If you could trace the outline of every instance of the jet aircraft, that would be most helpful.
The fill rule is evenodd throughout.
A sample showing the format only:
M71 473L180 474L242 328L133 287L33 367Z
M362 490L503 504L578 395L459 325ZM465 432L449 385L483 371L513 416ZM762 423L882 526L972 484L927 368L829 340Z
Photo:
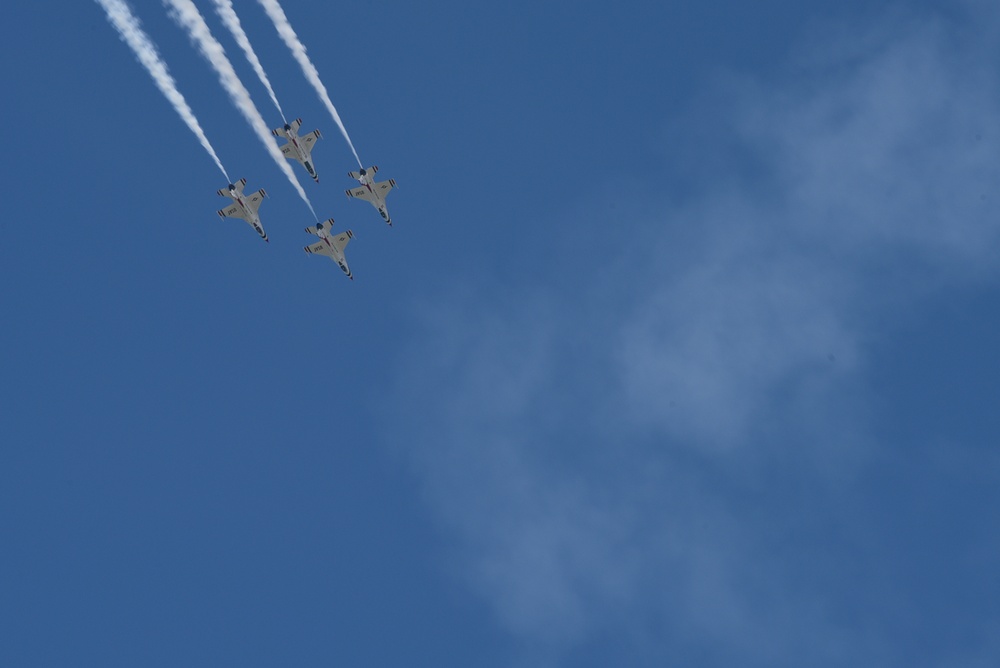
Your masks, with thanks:
M300 138L297 133L302 124L302 119L300 118L271 131L274 135L288 139L288 143L280 147L286 158L296 160L301 163L312 178L318 183L319 181L314 165L311 159L311 152L315 142L322 135L318 129Z
M385 199L389 192L396 186L396 182L392 179L375 184L373 176L378 170L378 166L373 166L367 170L362 168L359 172L349 172L349 177L360 181L361 187L345 191L348 197L363 199L374 205L387 224L392 225L391 219L387 211Z
M217 191L217 195L229 197L234 201L233 205L217 212L221 218L231 217L243 219L252 226L265 241L269 241L260 221L258 210L261 203L266 194L265 190L261 189L248 196L244 195L243 191L247 180L243 178L232 184L228 185L227 189L221 189Z
M332 226L335 220L331 218L313 227L304 228L306 232L318 236L320 241L304 248L305 252L309 254L319 254L330 258L338 264L347 277L353 280L353 276L344 255L344 250L353 237L352 231L348 230L335 236L332 233Z

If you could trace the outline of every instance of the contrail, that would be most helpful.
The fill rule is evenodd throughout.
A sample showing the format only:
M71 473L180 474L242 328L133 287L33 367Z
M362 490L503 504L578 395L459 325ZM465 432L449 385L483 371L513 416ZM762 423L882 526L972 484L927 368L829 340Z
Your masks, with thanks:
M267 75L250 42L248 37L241 24L240 20L233 7L231 0L214 0L216 11L246 56L260 80L267 90L283 121L287 124L284 114Z
M175 81L169 72L156 47L142 27L125 0L96 0L106 12L108 20L118 32L121 38L133 51L137 59L147 70L153 79L155 84L172 105L212 158L230 184L231 180L190 107L178 89Z
M279 34L290 50L303 71L307 79L312 85L330 113L350 147L359 165L363 167L357 152L337 111L330 98L326 88L322 82L318 72L306 53L306 49L297 36L282 8L277 0L258 0L274 24Z
M170 15L181 27L185 29L202 54L215 70L222 85L230 96L233 102L256 133L275 162L283 172L318 221L314 209L292 170L272 137L271 132L226 55L222 46L214 37L200 12L191 0L162 0L171 10Z

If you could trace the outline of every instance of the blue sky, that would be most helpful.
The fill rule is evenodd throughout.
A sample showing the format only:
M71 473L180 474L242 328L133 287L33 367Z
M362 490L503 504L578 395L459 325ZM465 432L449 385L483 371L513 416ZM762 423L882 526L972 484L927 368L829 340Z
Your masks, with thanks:
M368 205L345 199L352 154L256 2L235 4L286 112L324 133L314 153L320 185L295 168L319 215L356 234L348 250L353 284L331 262L301 253L311 216L159 1L133 4L230 174L270 193L261 210L270 245L241 222L217 219L224 179L93 3L61 1L7 8L0 48L10 150L4 151L0 308L0 664L16 666L112 665L721 666L994 666L1000 659L1000 515L998 283L1000 152L1000 13L981 2L512 2L490 7L451 2L343 5L288 0L283 4L332 94L362 159L400 184L389 200L393 230ZM270 126L281 119L207 2L198 3Z

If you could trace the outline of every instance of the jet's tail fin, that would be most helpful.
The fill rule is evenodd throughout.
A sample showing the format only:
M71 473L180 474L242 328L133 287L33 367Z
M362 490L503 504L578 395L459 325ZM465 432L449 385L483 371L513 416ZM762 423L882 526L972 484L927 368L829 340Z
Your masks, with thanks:
M232 198L232 194L230 191L230 187L234 190L237 195L241 195L247 182L246 178L242 178L224 189L219 189L216 193L220 196L224 196Z
M312 226L306 227L305 230L308 233L319 236L319 228L325 229L329 233L335 221L332 217L318 224L316 227Z
M369 176L373 175L378 172L379 167L374 165L366 169L362 170L365 173L351 171L348 173L349 177L353 179L358 180L363 176Z

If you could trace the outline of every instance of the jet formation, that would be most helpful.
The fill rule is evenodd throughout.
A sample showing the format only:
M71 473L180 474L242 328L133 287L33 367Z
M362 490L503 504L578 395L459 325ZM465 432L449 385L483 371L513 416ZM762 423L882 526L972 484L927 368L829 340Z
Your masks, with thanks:
M265 241L269 241L259 217L258 210L263 199L267 194L263 188L248 196L243 192L247 182L245 178L217 191L218 195L228 197L233 200L233 205L218 211L218 215L223 218L240 218L250 224ZM318 129L301 136L297 134L303 123L301 117L271 131L274 135L288 140L280 149L286 158L298 161L305 169L315 182L320 183L312 157L312 151L317 140L323 136ZM326 256L335 262L350 280L354 279L346 259L345 249L354 235L350 229L336 235L331 231L335 219L331 218L316 225L305 228L306 232L319 237L319 241L303 248L306 253ZM372 204L391 228L392 224L385 202L386 197L396 185L394 178L376 183L373 178L379 167L374 166L355 172L348 172L349 178L356 179L361 186L346 191L347 197L361 199Z

